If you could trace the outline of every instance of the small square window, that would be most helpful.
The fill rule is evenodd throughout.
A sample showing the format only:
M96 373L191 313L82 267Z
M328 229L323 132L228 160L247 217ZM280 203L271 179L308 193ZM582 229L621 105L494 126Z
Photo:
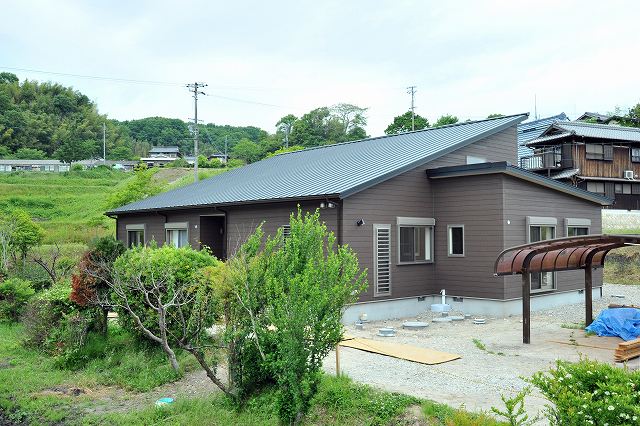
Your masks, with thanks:
M465 255L464 244L464 225L449 225L448 228L448 255L453 257L457 256L461 257Z

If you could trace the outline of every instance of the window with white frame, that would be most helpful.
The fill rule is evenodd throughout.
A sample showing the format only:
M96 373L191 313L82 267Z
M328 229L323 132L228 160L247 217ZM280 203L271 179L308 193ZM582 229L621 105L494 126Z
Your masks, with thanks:
M145 244L145 224L130 224L126 225L127 239L127 247L130 248L141 245Z
M291 231L291 229L290 224L286 224L281 226L283 238L285 241L289 238Z
M632 162L640 162L640 148L632 148L631 151L631 156Z
M391 225L387 224L373 224L374 239L373 246L374 253L373 257L374 263L374 296L387 296L391 294Z
M174 223L165 223L166 239L166 244L171 245L178 248L183 247L189 244L188 237L188 222L178 222Z
M535 242L553 239L556 237L556 233L557 219L549 217L527 217L528 235L529 242ZM545 272L543 273L531 273L531 291L546 291L555 289L555 274L552 272Z
M464 257L465 253L464 234L464 225L448 225L447 229L448 233L448 256L453 257Z
M590 231L591 223L591 219L573 218L566 218L566 234L568 237L589 235Z
M436 221L432 218L421 218L397 217L398 231L398 261L400 264L425 263L433 261L433 228Z

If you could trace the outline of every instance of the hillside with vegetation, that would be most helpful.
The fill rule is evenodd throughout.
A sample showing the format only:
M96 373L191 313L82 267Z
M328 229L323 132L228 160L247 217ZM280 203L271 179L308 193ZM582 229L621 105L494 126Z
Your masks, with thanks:
M54 82L20 81L16 75L6 72L0 72L0 158L35 159L53 158L68 162L102 157L103 124L105 128L107 160L135 160L145 156L153 146L178 146L184 155L190 155L193 151L191 124L179 119L156 117L122 121L110 119L104 114L99 113L97 105L81 92ZM366 138L366 108L348 104L337 104L330 107L318 107L299 117L289 114L274 124L276 130L273 134L254 126L236 126L207 123L198 125L200 140L199 152L205 156L227 152L231 158L243 163L250 163L266 157L282 149L291 150Z

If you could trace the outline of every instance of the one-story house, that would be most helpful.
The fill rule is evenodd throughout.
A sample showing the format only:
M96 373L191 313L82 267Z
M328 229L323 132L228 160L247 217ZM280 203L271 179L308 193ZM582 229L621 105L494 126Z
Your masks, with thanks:
M266 234L272 234L288 224L289 216L299 204L304 211L320 209L321 218L342 244L348 244L358 255L361 268L367 268L369 287L345 313L345 321L355 320L362 313L373 319L411 316L429 309L444 288L449 303L466 312L503 315L520 313L521 283L516 277L497 277L492 274L495 257L505 248L528 242L564 236L574 232L601 233L601 207L610 204L610 199L536 174L512 165L517 162L516 125L527 118L526 113L313 148L278 155L187 186L120 207L106 213L117 220L117 238L129 245L151 242L208 247L222 260L232 255L251 232L263 221ZM581 300L582 274L574 271L537 275L532 278L533 309ZM602 282L601 273L594 275L594 297L599 295Z
M31 171L56 172L66 172L70 170L70 165L59 160L52 159L42 160L18 159L0 159L0 172Z

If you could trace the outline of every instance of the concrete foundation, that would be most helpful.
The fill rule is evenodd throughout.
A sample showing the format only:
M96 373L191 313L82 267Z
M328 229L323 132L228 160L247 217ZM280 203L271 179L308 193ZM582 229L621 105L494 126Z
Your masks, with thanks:
M362 313L366 313L368 320L373 321L408 318L414 317L430 310L431 304L441 302L441 295L424 295L426 296L373 302L367 302L354 304L347 307L343 315L343 323L348 324L356 322ZM505 317L513 315L522 315L522 302L521 298L508 300L483 299L453 296L447 296L446 303L451 305L453 311L463 312L466 314L496 317ZM584 291L574 290L573 291L542 293L544 294L531 294L531 311L537 311L544 310L567 304L584 303ZM595 287L592 292L594 300L602 297L602 287Z

